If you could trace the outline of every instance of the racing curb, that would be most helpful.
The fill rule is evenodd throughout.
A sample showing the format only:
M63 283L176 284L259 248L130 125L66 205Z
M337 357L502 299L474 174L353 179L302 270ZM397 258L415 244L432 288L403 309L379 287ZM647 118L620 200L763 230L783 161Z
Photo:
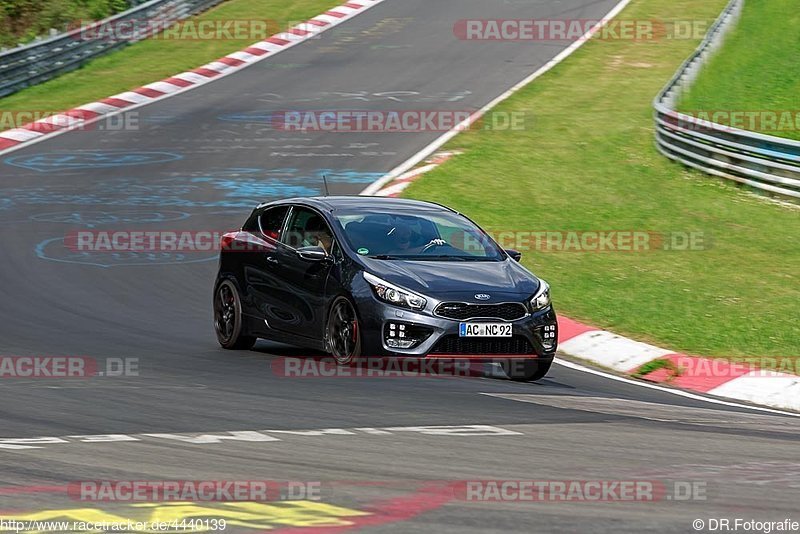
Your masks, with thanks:
M750 364L733 362L718 358L707 358L691 356L630 339L559 315L558 320L559 352L637 378L699 393L744 401L767 406L800 411L800 376L796 375L760 369ZM376 196L396 197L413 182L458 153L450 152L438 152L423 164L394 178L372 194Z
M637 341L563 317L559 317L559 351L567 355L594 363L637 378L703 394L749 402L772 407L800 411L800 376L765 369L743 362L733 362L718 358L707 358L687 355Z
M359 0L345 3L282 32L255 43L240 51L234 52L202 66L144 86L74 108L52 116L15 128L0 132L0 154L12 151L25 145L40 141L55 135L77 129L106 117L136 108L192 89L228 75L316 36L323 32L368 10L385 0Z

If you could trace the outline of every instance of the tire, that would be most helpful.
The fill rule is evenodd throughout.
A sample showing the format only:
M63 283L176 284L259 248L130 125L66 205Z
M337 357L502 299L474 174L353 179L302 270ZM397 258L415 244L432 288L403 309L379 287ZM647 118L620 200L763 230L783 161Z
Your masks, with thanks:
M552 365L552 361L542 361L534 359L528 359L524 360L507 360L502 362L502 368L509 379L516 381L536 381L544 378Z
M325 338L326 349L334 358L338 365L345 366L356 365L361 356L362 343L361 338L361 330L355 308L351 302L345 297L338 297L331 306L326 323Z
M214 295L214 327L218 341L223 348L231 350L247 350L253 347L258 338L244 334L241 301L239 293L234 283L229 280L224 280L218 285Z

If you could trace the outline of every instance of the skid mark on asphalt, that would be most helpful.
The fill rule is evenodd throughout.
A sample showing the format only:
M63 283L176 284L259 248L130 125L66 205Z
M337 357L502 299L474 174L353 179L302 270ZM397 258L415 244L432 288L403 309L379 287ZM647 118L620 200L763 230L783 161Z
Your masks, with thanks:
M777 432L800 436L800 421L792 418L768 415L753 414L702 408L679 406L626 399L569 395L547 396L528 394L483 393L488 396L552 407L618 416L632 417L653 421L703 426L717 426L722 425L742 430Z
M766 487L778 487L790 489L800 489L800 463L789 461L757 461L732 464L692 463L661 468L633 469L630 470L638 476L682 478L700 477L704 480L725 483L745 484Z

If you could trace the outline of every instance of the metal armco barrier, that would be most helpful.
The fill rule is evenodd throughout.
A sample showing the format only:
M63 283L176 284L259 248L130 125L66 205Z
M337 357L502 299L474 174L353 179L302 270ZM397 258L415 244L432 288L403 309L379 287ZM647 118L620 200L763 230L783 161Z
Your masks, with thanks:
M0 53L0 97L9 95L27 87L40 83L77 68L89 60L146 37L150 34L145 24L131 25L135 29L129 39L110 39L99 31L97 36L92 37L90 32L80 29L58 35L48 39ZM118 26L127 21L139 21L156 20L160 23L180 20L208 9L222 2L224 0L152 0L90 26L100 28Z
M720 46L727 31L732 28L742 11L744 0L731 0L699 46L655 99L655 133L657 149L667 157L710 174L730 179L749 186L794 200L800 200L800 142L743 130L699 119L676 111L676 104L683 91L688 89L712 53Z

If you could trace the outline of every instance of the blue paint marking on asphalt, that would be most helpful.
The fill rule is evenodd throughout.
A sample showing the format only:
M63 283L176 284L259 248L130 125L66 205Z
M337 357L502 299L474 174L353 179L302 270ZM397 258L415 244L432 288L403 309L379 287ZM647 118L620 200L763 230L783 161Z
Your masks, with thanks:
M177 122L179 116L173 115L150 115L140 119L142 123L149 124L168 124L172 123Z
M272 120L273 112L264 110L257 110L248 112L232 113L218 116L218 120L229 122L239 122L259 124L270 124Z
M110 168L148 164L163 163L182 159L183 155L167 152L129 151L78 151L74 152L55 152L19 155L9 157L4 160L5 164L32 170L43 173L100 168Z
M318 179L322 179L322 175L326 175L326 177L329 182L341 183L371 183L385 176L386 172L366 172L351 170L343 170L323 169L317 172Z
M81 206L142 206L164 208L250 208L267 199L320 195L322 188L322 176L326 175L329 183L370 183L384 175L380 172L365 172L353 170L319 169L311 171L301 171L295 168L262 169L252 168L230 168L213 172L151 180L147 182L135 177L115 178L88 185L84 191L78 191L73 183L42 184L16 188L0 189L0 197L4 197L6 209L12 205L42 205L63 204Z
M74 251L64 246L62 237L53 237L40 242L35 248L36 255L41 259L55 262L77 264L105 268L131 266L148 266L181 264L202 263L216 260L219 255L216 251L206 254L159 251L155 252L88 252Z
M279 180L251 178L239 179L222 179L211 177L198 177L190 179L193 184L207 184L215 189L225 191L225 196L229 198L245 198L256 202L260 199L272 197L311 196L318 193L320 189L297 185L289 184Z
M191 216L190 213L175 211L143 211L127 210L115 212L111 211L89 211L71 210L67 211L42 213L30 216L30 220L37 222L61 223L91 227L119 223L131 224L175 221L185 219Z

